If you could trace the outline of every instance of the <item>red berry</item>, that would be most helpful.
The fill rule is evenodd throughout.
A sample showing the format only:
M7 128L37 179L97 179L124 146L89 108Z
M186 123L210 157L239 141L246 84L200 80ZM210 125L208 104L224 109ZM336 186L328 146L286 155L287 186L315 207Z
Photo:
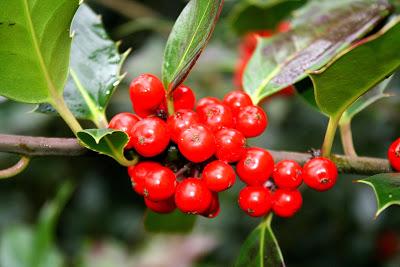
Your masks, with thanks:
M128 173L131 179L132 185L134 190L140 195L144 195L144 181L151 171L153 169L158 167L158 164L154 162L141 162L137 164L138 165L128 167Z
M141 114L144 111L149 111L157 109L162 102L165 97L165 91L162 82L155 76L151 74L142 74L133 80L130 85L130 98L133 105L133 108L137 114Z
M224 96L223 103L230 107L233 113L236 114L239 112L242 107L249 106L253 105L252 101L249 95L244 92L240 90L236 90L231 92Z
M203 123L208 127L214 132L215 132L223 128L233 128L234 124L233 115L231 109L227 106L223 104L209 104L198 110L198 114L202 123Z
M400 138L399 138L393 142L390 146L388 152L388 158L391 165L396 171L400 172Z
M267 126L268 122L267 117L265 113L260 107L256 106L246 106L241 109L237 115L236 120L236 129L243 133L245 137L255 137L263 133Z
M155 201L165 200L169 198L174 195L175 191L176 183L176 178L174 173L170 169L159 164L156 163L151 165L147 165L147 173L145 177L144 176L143 190L145 198L149 198L150 200Z
M325 191L331 189L335 184L337 179L338 173L336 165L330 160L326 158L318 157L310 160L304 165L303 170L303 179L304 183L308 185L309 187L318 191Z
M217 193L213 193L212 196L212 201L209 208L203 213L201 215L208 218L213 218L217 217L220 211L220 207L219 198Z
M163 152L167 147L169 143L170 139L170 135L168 130L167 125L163 120L153 117L155 118L146 118L138 122L134 128L132 137L135 150L141 155L145 157L152 157L157 155Z
M206 165L204 169L202 174L202 178L206 186L212 191L216 192L220 192L228 189L235 183L236 177L235 173L232 167L228 164L222 161L218 160L210 163Z
M272 197L270 192L268 189L261 187L257 187L249 186L244 188L240 191L238 200L240 208L246 212L249 215L253 217L258 217L266 215L270 210L272 206Z
M162 214L170 213L175 210L176 206L173 197L172 197L162 201L153 201L146 198L144 199L146 207L148 208L154 212L159 213L164 213Z
M222 129L215 133L216 147L216 157L221 160L229 162L237 162L242 158L246 151L245 146L246 148L246 139L242 133L234 129L226 128L227 129Z
M291 217L301 208L302 204L302 198L301 193L297 190L292 190L294 191L283 189L279 189L274 192L273 197L273 205L272 209L276 215L280 216L281 217Z
M177 186L175 194L175 202L177 206L182 212L186 213L199 214L204 213L208 208L209 210L212 200L212 194L210 190L206 186L202 180L195 178L188 178L184 180Z
M184 85L181 85L175 89L172 94L173 99L174 103L174 108L175 110L184 109L188 109L192 110L194 108L195 100L195 96L192 90L188 87Z
M219 104L223 103L217 98L213 97L205 97L201 99L197 102L196 109L197 112L206 106L210 104Z
M199 122L199 118L198 116L194 111L186 109L181 109L179 110L178 110L172 115L168 118L167 123L169 130L171 134L171 139L176 143L177 143L179 138L182 131L189 127L189 126Z
M301 185L302 181L302 167L296 162L292 160L283 160L279 162L275 165L275 167L272 176L276 185L280 188L289 189L294 189Z
M215 152L215 139L213 134L208 128L201 124L193 124L182 132L178 141L178 147L180 152L189 160L193 162L202 162L210 158Z
M249 185L256 186L260 186L264 184L268 180L272 173L274 168L274 161L270 153L264 149L258 148L248 148L243 158L237 163L237 167L236 169L239 176L242 181Z
M131 137L133 133L132 132L135 125L140 119L137 115L130 113L119 113L112 118L109 124L108 128L123 131L128 135L130 139L128 143L125 148L128 149L133 148L133 140Z

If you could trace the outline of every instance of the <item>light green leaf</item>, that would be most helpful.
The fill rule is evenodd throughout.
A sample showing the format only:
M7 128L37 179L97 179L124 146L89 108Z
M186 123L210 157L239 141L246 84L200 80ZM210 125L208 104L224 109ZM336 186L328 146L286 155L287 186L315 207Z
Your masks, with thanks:
M313 5L308 4L301 8L299 12L307 13L307 10L316 6L320 7L321 12L303 18L291 31L277 35L271 38L261 38L258 44L257 48L246 69L244 76L244 87L246 92L251 95L253 101L257 103L264 98L277 92L282 89L303 79L307 76L307 71L319 69L355 41L367 34L372 28L389 15L390 6L386 1L368 0L363 1L358 0L325 1L315 1Z
M190 232L193 228L196 221L196 216L192 215L184 214L177 210L169 214L161 214L155 213L149 210L145 212L144 224L146 231L154 233L186 233Z
M235 267L284 267L285 263L278 243L274 234L271 228L272 215L269 215L248 237L242 246L237 259L235 263Z
M73 20L72 24L73 38L70 61L70 74L64 92L64 99L74 116L80 119L85 119L93 121L99 127L106 127L107 123L104 114L111 97L124 75L121 75L121 67L129 51L121 55L118 51L118 45L111 40L107 34L102 23L100 16L93 12L87 5L83 4L79 8ZM38 109L39 112L50 113L56 112L49 104L41 104Z
M169 92L175 89L178 85L182 83L201 54L211 36L223 5L223 0L191 0L184 9L178 18L171 32L166 45L162 70L162 77L165 89Z
M376 217L380 215L385 209L392 205L400 205L400 173L382 173L369 177L365 179L359 180L357 182L366 184L372 187L374 191L377 201L377 208Z
M37 103L50 102L62 93L67 76L71 41L69 29L74 14L78 6L79 0L5 0L0 0L0 7L0 94L13 100L30 103Z

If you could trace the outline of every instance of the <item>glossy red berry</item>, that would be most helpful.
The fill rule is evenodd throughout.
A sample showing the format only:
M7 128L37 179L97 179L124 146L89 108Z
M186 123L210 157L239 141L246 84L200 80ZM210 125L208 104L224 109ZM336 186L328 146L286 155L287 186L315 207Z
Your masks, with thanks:
M170 198L165 200L159 201L153 201L147 198L144 199L145 203L145 204L147 207L148 208L154 212L163 214L170 213L175 210L176 206L175 204L174 197L172 197Z
M310 160L303 166L303 179L304 183L308 185L309 187L318 191L325 191L331 189L335 184L337 179L338 173L336 165L330 160L326 158L318 157Z
M236 119L236 129L243 133L245 137L254 137L258 136L263 133L267 126L268 121L267 117L265 113L260 107L256 106L244 106L238 113Z
M274 192L273 197L273 204L272 209L276 215L280 216L281 217L291 217L301 208L302 204L302 198L301 193L297 190L293 190L279 189Z
M209 208L203 213L201 215L208 218L213 218L217 217L220 212L220 207L219 198L217 193L213 193L212 196L212 200Z
M168 168L156 163L148 167L147 173L144 179L143 188L144 196L149 199L153 201L158 201L165 200L169 198L174 195L175 191L176 183L176 177L174 173Z
M234 129L226 128L227 129L222 129L215 133L216 147L216 157L221 160L229 162L237 162L242 158L246 151L246 139L242 133Z
M205 161L211 157L215 152L215 139L213 134L208 128L201 124L193 124L182 132L178 141L178 147L180 152L189 160L196 163Z
M131 179L132 184L134 191L140 195L144 195L144 183L145 179L153 169L158 167L158 164L154 162L141 162L137 164L134 166L129 166L128 169L128 173Z
M151 74L142 74L133 80L130 85L130 98L133 105L133 109L137 114L141 114L145 111L149 111L157 109L162 102L165 97L165 91L162 82L155 76Z
M282 160L275 165L274 170L272 176L276 185L280 188L289 189L295 189L302 184L302 167L296 162L292 160Z
M231 109L227 106L223 104L209 104L198 110L198 114L202 123L203 123L208 127L214 132L215 132L223 128L233 128L234 124L233 115Z
M172 94L173 99L174 103L174 108L175 110L184 109L188 109L192 110L194 108L195 102L195 96L192 90L188 87L184 85L181 85L175 89Z
M177 207L184 213L199 214L206 212L210 207L212 200L212 194L210 190L206 186L202 180L195 178L188 178L184 180L177 186L175 194L175 202Z
M178 142L181 132L187 128L191 125L198 123L199 123L199 119L198 115L194 111L187 109L182 109L178 110L172 115L168 118L167 123L171 135L171 139L176 143Z
M399 138L393 142L390 146L388 152L388 158L390 163L394 170L400 172L400 138Z
M206 106L210 104L221 104L222 102L218 98L214 97L204 97L197 102L196 109L197 112Z
M223 103L230 107L234 114L238 113L242 107L249 106L253 105L252 101L249 95L244 92L245 91L240 90L236 90L231 92L224 96Z
M237 163L237 167L236 169L239 176L242 181L249 185L257 186L261 186L268 180L272 173L274 168L274 161L270 153L264 149L258 148L248 148L243 158Z
M212 191L216 192L220 192L228 189L235 183L236 177L235 173L232 167L228 164L220 160L216 160L206 165L204 169L202 174L202 178L206 186Z
M272 195L268 189L261 187L257 187L249 186L244 188L240 191L238 200L240 208L246 212L249 215L253 217L258 217L266 215L271 209L272 205Z
M133 129L135 125L140 119L137 115L130 113L120 113L116 115L111 119L108 128L123 131L130 137L130 141L128 143L125 148L128 149L133 148L133 141L131 137L133 133Z
M136 124L134 128L132 137L135 150L141 155L145 157L152 157L157 155L163 152L167 147L169 143L170 139L170 134L168 130L167 125L164 121L158 118L154 117L155 118L146 118L140 121Z

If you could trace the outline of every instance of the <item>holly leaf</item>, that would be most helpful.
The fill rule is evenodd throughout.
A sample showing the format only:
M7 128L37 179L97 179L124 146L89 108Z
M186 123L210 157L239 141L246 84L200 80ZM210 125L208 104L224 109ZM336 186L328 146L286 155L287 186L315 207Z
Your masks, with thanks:
M314 86L315 99L320 110L328 116L337 118L361 96L394 72L400 65L400 54L398 51L398 44L395 40L400 40L400 17L397 17L378 32L343 52L326 66L322 69L309 74Z
M118 44L112 41L106 32L100 16L95 13L86 5L82 4L79 8L72 22L73 40L69 67L70 71L64 92L64 97L65 101L75 117L92 121L99 127L106 127L105 111L111 97L117 86L125 75L121 75L121 67L130 50L121 55L118 51ZM37 111L45 113L56 113L55 109L50 104L43 104L38 107Z
M0 5L0 62L1 66L0 77L0 95L17 101L29 103L37 103L50 102L62 93L68 72L69 56L71 44L71 40L69 31L72 18L79 4L79 0L29 0L21 1L1 0Z
M274 30L280 22L289 16L293 10L295 10L306 3L306 0L275 0L271 1L265 0L249 0L245 1L242 1L237 4L231 13L229 20L232 27L236 33L241 35L251 31L264 30Z
M127 160L124 155L124 148L129 141L129 137L125 132L111 129L103 128L105 129L86 129L78 132L77 136L80 141L82 145L89 149L97 152L111 157L118 161L121 165L127 166L134 165L136 160Z
M223 4L224 0L191 0L184 9L176 21L168 39L165 49L162 70L162 74L164 86L168 92L172 91L183 82L201 54L208 42L213 32Z
M370 0L366 1L356 0L325 1L316 1L301 8L299 12L307 13L308 9L312 8L316 5L320 7L321 12L303 18L288 32L276 35L271 38L261 38L253 55L245 70L243 83L245 91L252 97L253 101L257 103L264 98L277 92L282 89L303 79L307 76L307 71L319 69L351 44L369 32L381 21L389 15L390 6L386 1Z
M271 266L276 267L274 266L284 267L285 263L278 243L274 234L271 228L272 215L269 215L248 237L242 246L237 259L234 266L237 267L242 267Z
M145 214L144 222L145 230L149 232L156 233L186 233L191 232L193 228L196 221L196 216L192 215L184 214L177 210L171 213L167 214L160 214L147 210Z
M377 211L375 217L378 217L384 210L390 206L395 205L400 205L400 173L383 173L381 174L377 174L368 178L356 181L359 183L363 183L371 186L374 191L377 201Z

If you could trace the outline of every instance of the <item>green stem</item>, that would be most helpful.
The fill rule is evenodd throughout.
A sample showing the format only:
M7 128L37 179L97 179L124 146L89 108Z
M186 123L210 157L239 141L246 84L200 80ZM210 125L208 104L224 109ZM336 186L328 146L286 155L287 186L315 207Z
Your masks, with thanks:
M119 164L126 167L133 166L137 164L139 160L139 158L140 157L136 156L131 160L129 160L122 156L122 157L115 158Z
M95 121L94 119L93 122L95 124L97 128L108 128L108 124L109 124L107 119L104 113L100 114L98 113Z
M322 147L322 156L327 157L328 157L331 155L331 151L334 140L335 134L337 129L340 116L336 117L330 117L326 132L324 140Z
M167 96L167 101L168 115L173 115L174 113L174 103L172 95L171 96Z
M3 179L12 177L17 175L24 171L26 169L30 162L30 158L26 156L21 156L20 160L14 165L13 166L3 170L0 170L0 179Z
M353 140L351 126L351 121L349 121L345 123L340 125L340 132L342 143L343 148L345 155L352 157L356 157L357 155L356 151L355 150Z
M56 97L53 97L53 102L51 103L53 106L57 111L62 118L73 132L76 135L78 131L82 131L82 127L69 109L61 95Z

